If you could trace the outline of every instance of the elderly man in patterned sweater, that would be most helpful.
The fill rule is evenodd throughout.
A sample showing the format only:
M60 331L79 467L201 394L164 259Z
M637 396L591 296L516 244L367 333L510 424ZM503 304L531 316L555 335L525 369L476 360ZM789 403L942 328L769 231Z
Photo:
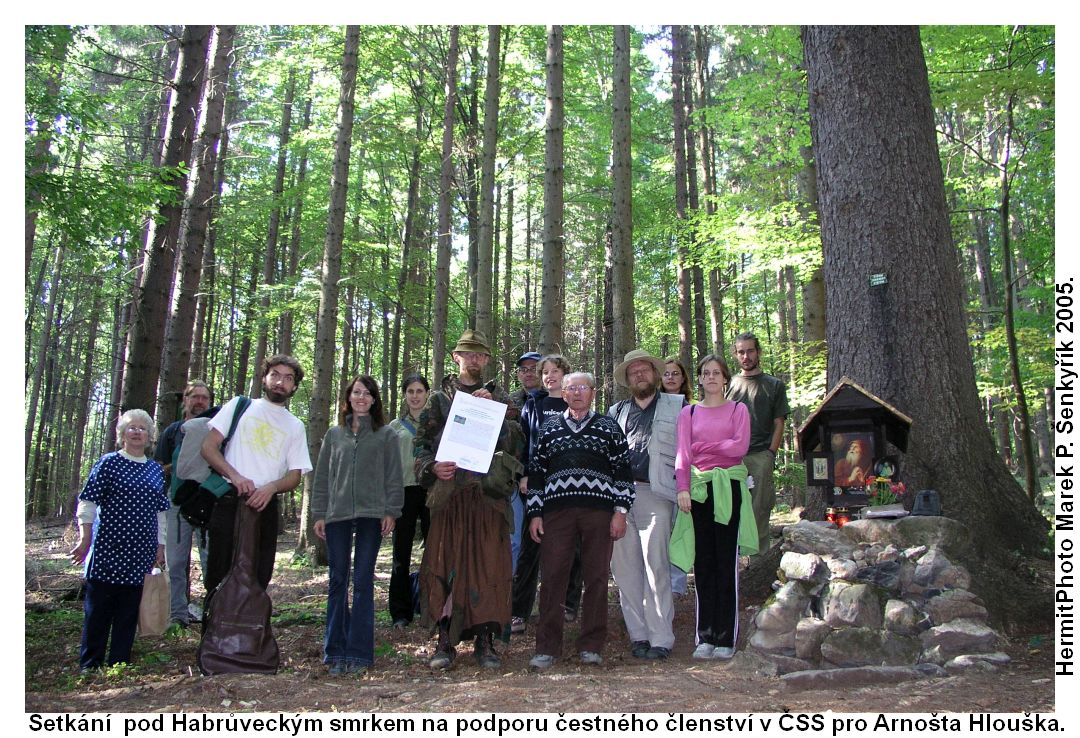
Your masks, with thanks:
M528 512L530 536L540 545L542 579L536 653L529 665L540 670L551 666L562 651L564 621L562 606L576 546L579 542L583 580L582 625L576 645L582 664L600 664L607 631L607 587L613 543L626 534L626 516L634 501L634 485L625 435L614 419L591 411L595 382L591 373L577 372L563 377L563 394L569 409L545 422L528 473Z

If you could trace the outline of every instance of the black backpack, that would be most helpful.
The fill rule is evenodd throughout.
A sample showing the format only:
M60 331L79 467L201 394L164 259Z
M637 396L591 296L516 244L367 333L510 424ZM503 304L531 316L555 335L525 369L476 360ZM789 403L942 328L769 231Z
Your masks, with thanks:
M197 418L184 424L184 439L174 449L172 461L172 476L170 484L170 497L173 505L178 506L180 515L193 526L204 527L208 524L216 501L232 487L226 479L212 470L201 455L201 446L208 432L209 418ZM251 399L240 395L228 432L220 447L222 452L235 431L240 418L250 405ZM189 431L190 423L195 423Z

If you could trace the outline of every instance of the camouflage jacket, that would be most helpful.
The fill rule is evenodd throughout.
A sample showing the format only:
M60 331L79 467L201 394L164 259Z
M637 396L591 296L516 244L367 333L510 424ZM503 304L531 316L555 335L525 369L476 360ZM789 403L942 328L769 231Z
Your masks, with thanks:
M482 387L490 391L494 400L508 405L496 449L507 453L516 458L520 456L523 445L523 438L520 425L520 409L510 399L507 393L493 384L468 386L460 383L456 377L447 377L442 384L442 389L431 393L421 414L414 441L414 461L417 481L422 486L429 490L437 479L434 473L435 456L453 399L457 391L474 392ZM459 469L455 475L455 484L464 484L470 477L477 478L477 473Z

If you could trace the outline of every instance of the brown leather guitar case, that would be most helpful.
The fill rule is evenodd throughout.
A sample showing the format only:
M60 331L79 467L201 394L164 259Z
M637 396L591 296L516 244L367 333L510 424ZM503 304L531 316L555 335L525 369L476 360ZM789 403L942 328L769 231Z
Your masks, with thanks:
M237 507L232 568L218 586L209 600L202 636L197 652L197 666L204 675L228 673L276 673L281 658L270 624L272 602L256 578L255 563L259 532L257 524L259 513L242 502Z

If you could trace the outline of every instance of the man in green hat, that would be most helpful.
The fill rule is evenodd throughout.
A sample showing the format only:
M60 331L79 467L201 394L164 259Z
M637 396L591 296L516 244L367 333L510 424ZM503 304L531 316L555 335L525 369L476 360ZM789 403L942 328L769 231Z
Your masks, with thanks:
M474 639L474 654L481 667L497 668L501 662L493 647L493 637L508 638L511 613L510 495L516 488L516 475L499 474L502 464L517 465L522 443L518 410L504 390L483 381L483 371L492 356L485 335L472 329L465 331L451 352L459 373L444 380L442 389L431 394L421 415L414 442L417 479L428 491L427 502L432 515L420 572L422 622L439 630L438 648L430 661L431 668L449 669L454 659L456 643L469 638ZM435 462L435 456L455 393L462 392L508 405L491 468L487 475L458 468L454 462ZM506 485L493 483L505 478Z

